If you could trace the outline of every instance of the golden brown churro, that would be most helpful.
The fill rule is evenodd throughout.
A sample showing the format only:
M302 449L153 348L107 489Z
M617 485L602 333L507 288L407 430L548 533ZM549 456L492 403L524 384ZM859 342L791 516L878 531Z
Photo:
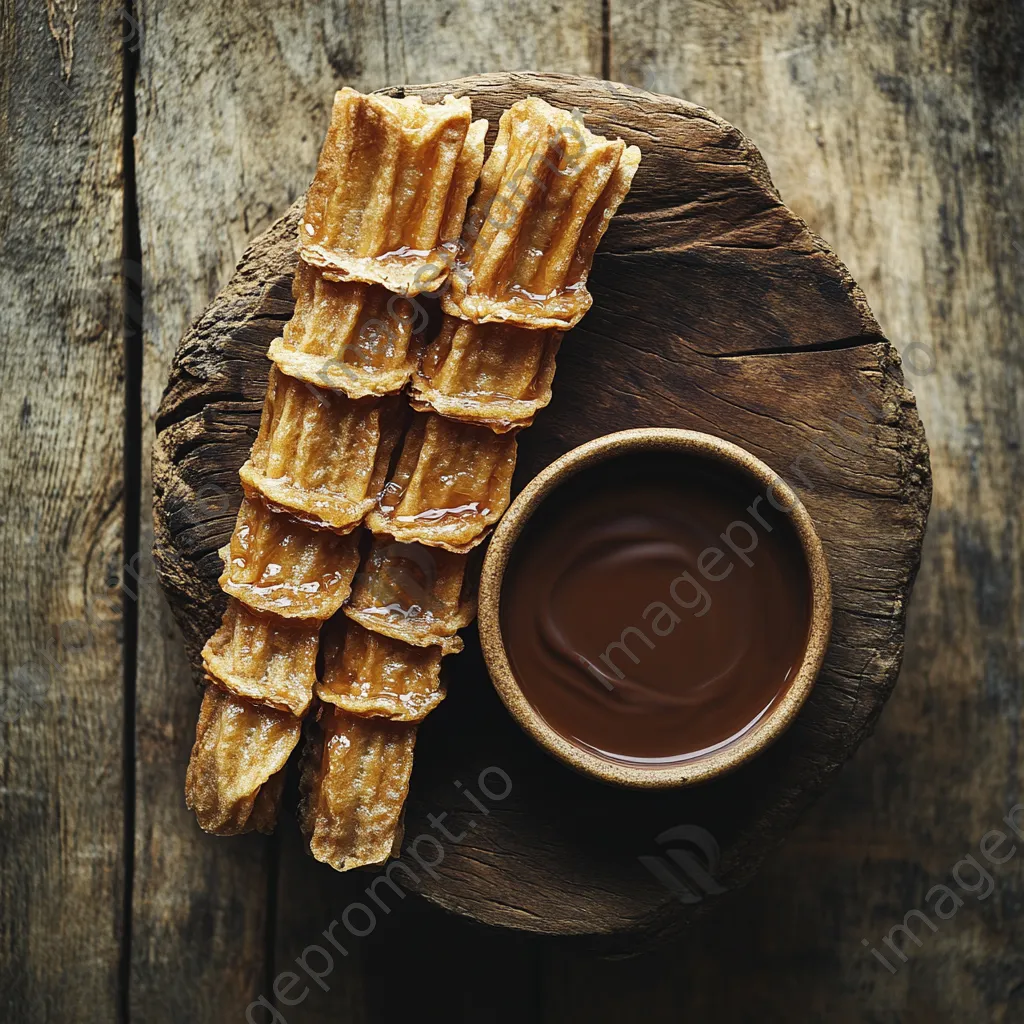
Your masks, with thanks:
M339 390L353 399L397 393L406 385L418 363L418 350L413 337L427 325L423 308L378 286L355 282L334 282L326 279L320 271L300 260L292 286L296 311L279 338L272 342L267 355L286 375L321 387Z
M382 717L398 721L418 721L437 706L445 696L440 677L442 650L437 646L412 647L403 641L362 627L357 622L339 617L324 629L324 666L323 681L317 685L317 694L321 701L332 704L353 714Z
M478 189L463 230L464 254L452 275L450 292L442 299L445 313L475 322L509 322L536 329L568 329L575 325L593 303L586 284L595 250L628 190L641 158L639 149L590 133L578 112L568 113L532 96L511 106L500 119L497 139L483 168Z
M311 736L303 755L299 820L313 856L340 871L385 862L400 845L400 819L409 784L417 726L416 722L394 722L383 718L355 716L331 704L322 704L311 727Z
M468 570L470 556L398 541L387 535L375 536L361 569L355 578L351 598L344 609L345 615L369 629L415 646L440 646L444 654L459 653L463 645L456 632L471 623L476 613L475 572Z
M446 280L470 195L481 167L486 121L471 122L471 100L449 96L440 104L425 104L416 96L397 99L380 95L362 95L347 87L336 94L331 122L310 189L300 230L300 254L305 261L323 268L327 277L381 284L396 294L413 295L439 288Z
M514 433L497 434L487 428L450 420L432 413L418 414L406 433L397 463L375 509L367 516L367 525L373 532L387 534L401 541L415 541L454 552L467 552L482 541L508 505L516 455L516 441Z
M271 369L260 428L249 460L241 467L240 476L246 493L259 495L267 505L313 527L347 533L354 529L374 506L385 479L392 452L400 437L404 410L398 397L356 399L288 377L275 367Z
M410 397L413 407L421 411L433 411L447 418L476 424L500 433L530 425L536 413L550 402L555 360L562 336L560 331L533 330L505 324L476 324L445 315L439 335L423 351L419 367L413 378Z
M255 610L288 618L326 620L337 612L350 593L352 580L359 565L359 532L353 532L346 535L314 530L293 519L273 512L260 500L243 498L230 542L219 551L225 567L219 581L222 590Z
M205 672L232 694L300 716L308 710L316 680L316 662L320 624L317 620L286 619L257 612L236 599L230 598L220 629L208 641L202 653Z
M283 783L283 769L300 738L302 722L292 715L255 704L226 692L210 681L204 695L186 779L186 805L196 813L200 826L206 831L220 835L232 835L255 829L266 833L273 830Z

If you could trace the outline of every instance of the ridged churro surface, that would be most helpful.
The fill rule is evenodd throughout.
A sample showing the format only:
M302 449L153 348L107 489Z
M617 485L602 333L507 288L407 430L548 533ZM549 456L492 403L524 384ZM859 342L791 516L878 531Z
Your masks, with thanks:
M593 302L585 286L595 251L611 219L625 197L640 160L639 149L590 133L579 116L532 97L515 103L501 117L497 139L482 171L480 184L464 226L460 257L443 302L445 313L478 322L505 321L537 329L574 327Z
M312 529L283 514L271 510L258 498L243 498L231 540L220 552L225 567L219 581L222 590L255 610L288 618L327 620L335 614L349 595L353 577L359 565L359 535L356 531L346 535Z
M414 96L397 99L380 95L363 95L346 87L336 94L330 126L307 198L300 230L300 256L337 279L380 284L397 294L412 295L438 288L446 280L468 201L482 164L486 121L471 122L470 99L448 96L439 104L426 104Z
M267 355L285 374L324 388L339 390L353 398L401 392L417 365L417 349L413 336L427 325L423 306L391 293L377 285L326 280L320 270L300 261L294 280L295 313L279 337L272 342Z
M396 467L375 508L365 519L372 532L388 534L401 541L414 541L456 552L465 552L481 542L508 505L516 455L515 434L497 434L487 428L456 422L431 413L417 415L406 433Z
M346 615L366 628L416 646L438 645L445 654L461 652L463 645L456 633L471 622L476 613L474 575L466 570L471 556L413 543L401 543L388 535L374 536L372 545L354 579L351 599L344 609Z
M324 653L323 681L316 686L319 699L354 714L378 716L398 721L419 721L443 700L444 692L440 680L441 650L437 647L418 647L364 628L354 621L340 617L325 626L322 642Z
M401 843L400 819L411 775L417 723L393 722L383 718L354 716L332 705L324 703L310 729L311 736L303 752L299 821L313 857L340 871L385 862Z
M561 341L561 332L550 330L532 330L501 323L476 324L445 315L439 335L423 350L419 367L413 378L410 399L413 407L421 411L432 410L445 417L484 426L497 433L529 425L538 411L550 402L556 355Z
M301 735L301 721L289 714L257 705L226 692L210 683L204 694L186 777L185 793L187 806L195 812L200 825L205 831L219 835L234 835L254 829L269 833L274 829L284 778L284 768Z
M202 652L204 669L220 686L237 696L301 716L308 709L316 680L316 662L320 622L316 620L290 620L254 611L238 600L229 597L228 606L219 629L207 643Z
M258 492L271 507L283 511L313 527L333 529L341 533L352 531L372 507L385 480L392 451L400 436L403 411L399 397L356 399L288 377L275 367L271 372L259 431L250 458L239 472L246 492Z

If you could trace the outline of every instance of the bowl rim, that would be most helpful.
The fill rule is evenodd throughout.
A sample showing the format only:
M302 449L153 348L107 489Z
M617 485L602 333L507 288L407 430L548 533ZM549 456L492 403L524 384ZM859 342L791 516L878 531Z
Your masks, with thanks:
M769 465L745 449L717 435L676 428L647 427L620 431L593 439L565 453L536 475L512 502L492 535L481 571L478 602L479 631L482 650L491 680L509 713L533 740L563 763L584 774L607 782L633 788L671 788L695 785L731 772L764 750L786 730L808 698L822 666L831 635L832 605L830 576L822 544L809 513L793 489ZM699 455L730 466L762 483L770 503L789 518L797 532L811 579L811 614L806 648L798 669L785 692L755 726L732 744L692 758L663 765L639 765L612 761L577 745L553 729L525 698L512 670L501 634L500 603L505 570L514 547L529 520L554 489L588 467L631 451L661 451Z

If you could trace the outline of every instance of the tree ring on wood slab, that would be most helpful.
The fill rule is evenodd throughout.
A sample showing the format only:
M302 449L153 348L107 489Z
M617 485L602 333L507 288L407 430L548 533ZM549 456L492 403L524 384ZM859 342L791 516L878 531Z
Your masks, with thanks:
M914 397L905 386L899 356L874 319L862 292L833 251L782 204L758 150L733 127L701 107L619 85L569 76L511 73L388 90L392 95L472 96L474 117L487 117L491 145L502 110L530 94L583 113L591 130L641 146L644 158L630 194L602 243L589 281L595 305L561 347L552 403L521 436L514 493L555 458L593 437L637 426L672 426L719 434L756 454L789 481L813 516L831 568L834 603L833 641L817 684L796 723L773 747L734 775L685 791L621 791L572 773L536 748L507 715L489 682L475 635L446 666L450 697L422 726L405 824L406 848L421 834L438 838L425 867L408 858L401 884L458 913L485 923L541 933L584 936L606 950L633 948L680 930L722 897L695 891L668 855L675 826L698 826L717 843L716 890L742 886L872 728L893 686L902 660L906 607L919 561L931 490L928 450ZM223 610L218 549L228 540L241 494L237 475L256 433L270 364L265 352L292 313L291 287L301 200L247 249L232 279L180 342L158 418L154 454L155 556L194 667ZM673 869L673 886L651 859Z

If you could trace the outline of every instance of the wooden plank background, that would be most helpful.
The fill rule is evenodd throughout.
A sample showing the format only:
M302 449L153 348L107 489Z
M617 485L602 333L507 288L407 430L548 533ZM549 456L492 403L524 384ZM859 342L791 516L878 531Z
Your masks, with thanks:
M931 444L935 496L901 680L875 734L752 886L724 897L698 934L648 956L610 961L574 947L478 929L409 899L297 1006L280 1008L289 1024L381 1022L421 1017L471 1021L805 1021L951 1024L1024 1021L1024 850L994 872L991 896L970 899L891 975L868 951L970 852L1024 794L1021 744L1024 642L1022 396L1024 392L1024 8L1010 0L750 0L450 0L157 2L0 0L0 316L4 465L0 505L3 689L0 694L0 1017L18 1022L235 1021L332 919L288 821L278 837L207 838L183 806L182 784L197 708L176 630L152 576L149 456L155 412L176 341L228 277L247 240L277 218L308 183L336 87L366 88L523 67L601 76L702 103L734 123L760 146L785 201L838 249L903 355Z
M3 689L0 700L0 1018L28 1021L114 1020L119 1012L126 881L123 696L125 680L118 584L125 521L125 404L122 267L123 143L122 55L113 0L94 3L87 18L73 19L67 5L43 5L0 3L0 360L3 474L0 483L0 614L3 624Z

